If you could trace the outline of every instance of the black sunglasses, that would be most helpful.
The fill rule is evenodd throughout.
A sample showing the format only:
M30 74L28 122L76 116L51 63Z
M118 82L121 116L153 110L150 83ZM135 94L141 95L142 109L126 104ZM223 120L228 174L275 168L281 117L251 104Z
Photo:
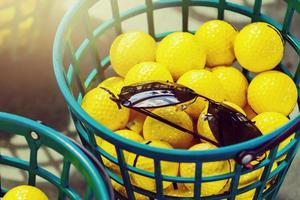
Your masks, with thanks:
M226 146L246 141L258 137L262 135L261 131L256 127L254 123L243 114L235 109L227 105L220 102L217 102L202 95L198 94L189 88L176 83L164 82L154 81L156 82L146 82L123 87L120 94L119 93L117 98L112 92L105 88L100 87L111 94L111 98L119 107L123 106L137 111L171 126L182 131L192 135L195 137L213 144L217 146ZM208 111L204 119L208 121L209 126L214 136L218 142L212 141L212 140L201 135L196 132L192 131L161 117L153 113L147 109L178 105L178 108L183 110L196 101L198 98L202 98L208 101ZM250 156L245 152L240 153L237 157L236 161L241 164L249 168L251 167L250 162L264 154L264 151L255 151L256 154Z

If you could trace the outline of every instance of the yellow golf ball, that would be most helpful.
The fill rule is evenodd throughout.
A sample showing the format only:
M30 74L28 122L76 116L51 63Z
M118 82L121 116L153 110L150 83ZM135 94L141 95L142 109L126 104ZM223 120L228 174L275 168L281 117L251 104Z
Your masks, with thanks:
M199 70L192 70L187 72L180 77L176 82L192 89L199 94L219 102L225 100L226 96L225 92L221 83L215 75L211 72L207 70L203 69ZM204 109L206 101L202 98L198 98L197 101L187 107L186 111L189 115L195 119L198 119L199 116L203 109Z
M131 153L129 156L128 160L128 164L133 166L139 169L149 172L154 173L154 160L150 158L142 156L141 156ZM130 177L133 183L133 184L146 190L153 191L157 190L156 189L156 184L154 179L130 172ZM177 176L178 174L179 163L174 162L162 161L161 162L161 171L162 175L169 176ZM148 144L150 146L161 148L172 149L174 148L169 144L165 142L161 141L157 141L153 140L154 141L145 141L144 143ZM163 187L164 189L170 186L173 183L166 181L163 182Z
M282 59L284 50L283 40L281 35L279 31L274 27L268 23L260 22L255 22L244 27L238 34L235 40L234 45L234 49L235 55L237 59L241 66L248 70L252 72L260 72L272 69L276 67Z
M190 134L179 130L171 126L150 117L147 117L144 123L143 130L143 135L146 140L158 140L166 142L170 144L175 148L189 148L192 144L193 136ZM157 115L172 122L181 126L189 130L193 130L193 124L192 120L188 114L184 111L177 110L175 106L169 106L171 107L166 107L154 109L152 112Z
M289 120L286 116L280 113L274 112L264 112L262 113L261 113L252 119L252 120L258 128L264 135L269 133L273 131L287 123ZM278 146L278 151L282 150L285 146L289 144L290 141L294 138L294 134L290 136L287 139L280 143L279 148ZM286 156L282 156L276 161L280 161L284 159L285 157Z
M133 131L124 129L122 130L115 131L116 134L127 139L138 142L143 142L144 139L137 133ZM117 158L117 153L114 144L112 144L105 140L100 140L102 141L97 143L99 147L100 147L106 152L110 155L115 158ZM119 172L119 167L115 164L104 157L102 155L103 164L107 167L115 171L115 172ZM127 151L123 151L125 162L127 162L128 157L128 153ZM96 140L99 141L99 137L96 137Z
M48 197L45 195L46 194L36 187L28 185L21 185L16 187L15 187L10 190L4 195L3 200L48 200Z
M130 113L130 118L126 126L127 128L140 134L141 135L142 135L143 125L146 118L146 116L142 114L137 112L138 111L131 110Z
M154 61L156 53L156 43L154 39L150 35L143 32L128 32L130 33L125 33L118 36L113 42L110 49L110 53L111 63L112 67L119 76L125 77L129 69L135 65L141 62L150 61Z
M195 36L189 33L183 32L175 32L165 37L160 43L157 48L156 61L164 65L168 68L172 75L176 81L181 75L190 70L195 69L200 69L204 68L206 60L206 53L203 47L196 42Z
M116 95L120 93L122 88L124 85L124 79L120 77L111 77L106 79L97 86L99 89L99 87L103 87L109 90L115 94Z
M212 73L218 78L222 85L227 97L227 101L234 103L240 107L244 107L246 103L247 99L247 96L248 82L245 76L237 69L233 67L229 66L227 67L223 66L219 66L212 69Z
M202 25L200 27L197 31L195 35L200 44L204 45L207 53L207 58L206 65L210 67L218 66L223 65L231 65L235 58L233 46L234 40L238 32L232 25L225 21L219 20L212 20L206 22Z
M253 200L255 195L256 189L253 189L246 192L240 194L236 196L235 200ZM252 181L248 181L248 184L244 185L240 185L238 186L244 187L259 180L261 175L263 171L263 169L262 167L259 171L259 173L257 172L256 175L253 172L249 174L253 174L249 177L248 175L247 178L256 177L255 179L252 179ZM264 190L264 191L271 187L271 183L269 182L267 182L267 184ZM275 163L274 162L271 171L271 172L277 168L277 164ZM245 177L244 180L246 180ZM258 171L259 170L255 170L257 171Z
M229 161L217 161L213 162L207 162L202 164L202 176L204 177L211 176L215 176L230 173L230 165ZM220 194L222 189L224 188L228 181L228 180L225 179L223 180L208 182L203 182L201 185L201 196L208 196L213 195ZM180 173L181 177L194 177L195 175L195 163L180 163ZM208 150L216 148L214 145L207 143L201 143L196 145L195 145L189 149L189 151L200 150ZM189 190L193 191L194 187L194 184L189 183L185 183L185 185Z
M136 83L151 81L160 81L167 82L165 81L173 82L173 79L171 74L165 66L159 63L153 62L143 62L136 65L129 70L124 79L125 85L130 85Z
M117 104L110 99L111 95L109 93L102 89L98 88L93 88L95 89L90 90L84 97L81 103L81 106L86 113L87 113L95 120L99 123L114 131L115 130L121 129L125 127L127 123L129 118L130 110L127 108L123 107L119 109Z
M248 88L248 97L247 95L249 105L251 106L256 113L269 112L279 112L287 116L293 109L295 107L298 95L296 86L292 79L284 73L277 71L268 71L259 74L252 80Z
M243 188L259 180L263 172L264 167L258 169L245 174L240 176L240 178L238 188ZM249 191L247 191L238 195L236 195L235 199L242 200L253 200L256 190L257 189L253 189ZM223 191L223 193L231 190L231 181L233 180L230 180L227 184ZM264 191L268 189L272 184L272 181L268 181L264 190ZM276 169L278 165L274 162L272 167L271 172ZM234 169L235 163L233 160L230 160L231 162L232 169ZM257 161L253 161L254 166L255 165L259 163Z

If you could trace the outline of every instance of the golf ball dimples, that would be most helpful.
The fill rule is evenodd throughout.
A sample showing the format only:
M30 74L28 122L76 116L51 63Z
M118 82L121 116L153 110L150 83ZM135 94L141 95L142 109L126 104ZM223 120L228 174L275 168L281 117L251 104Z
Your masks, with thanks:
M207 59L206 66L212 67L222 65L231 65L235 58L233 47L233 44L237 34L238 33L232 25L225 21L221 20L212 20L203 24L197 31L195 35L200 44L202 44L205 46L207 54Z
M127 123L129 118L130 110L127 108L123 107L119 109L117 104L110 99L111 95L104 90L100 88L95 88L91 90L84 96L84 97L81 105L84 111L87 113L95 120L99 123L114 131L115 130L121 129L125 127Z
M258 22L247 25L243 28L237 36L234 43L234 49L235 55L238 61L242 67L252 72L260 72L273 69L278 65L282 58L284 50L282 37L279 31L274 27L269 24L262 22Z
M281 72L277 71L268 71L260 74L255 77L250 84L248 90L248 97L247 95L249 105L251 106L256 113L268 112L278 112L283 114L286 116L292 111L296 104L297 98L297 90L296 86L291 78L285 74Z

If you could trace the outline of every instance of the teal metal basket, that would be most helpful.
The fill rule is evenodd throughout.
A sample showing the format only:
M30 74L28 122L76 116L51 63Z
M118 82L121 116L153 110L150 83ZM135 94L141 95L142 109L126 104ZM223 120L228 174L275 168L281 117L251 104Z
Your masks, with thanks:
M111 178L125 187L128 199L135 199L134 191L140 193L151 199L177 199L179 198L166 196L165 192L162 187L162 181L171 181L177 183L195 183L193 196L185 199L234 199L237 195L256 188L255 199L275 199L291 163L299 147L299 132L300 113L293 117L288 123L269 134L243 143L207 151L192 151L154 148L125 139L113 133L108 129L95 121L81 109L80 105L83 95L95 85L103 80L110 63L108 52L109 45L104 49L104 41L108 41L113 30L116 34L121 34L126 26L126 22L136 16L144 14L146 18L145 22L149 33L158 41L165 36L174 31L196 31L189 29L189 7L216 8L218 19L223 19L225 12L230 11L248 18L252 21L264 21L270 23L280 30L286 42L291 45L299 60L300 44L299 39L290 32L293 15L300 14L300 0L286 0L287 9L282 24L261 12L262 0L256 0L251 8L230 1L220 0L173 0L153 1L149 0L141 1L141 4L123 12L119 5L122 1L111 0L111 18L95 25L90 15L94 9L98 12L107 11L107 7L95 7L103 1L91 0L77 2L65 15L58 29L55 40L53 54L54 70L59 87L67 103L74 122L81 138L82 143L101 160L101 155L119 166L121 173L121 178L110 170L106 169ZM284 132L297 130L295 137L283 150L277 151L278 145L272 149L268 157L257 165L251 170L245 170L240 164L235 164L235 169L232 173L216 176L203 177L201 173L203 163L221 160L233 159L242 151L256 148L273 139ZM172 7L179 7L182 11L182 26L180 30L172 30L165 32L156 32L155 11ZM161 161L182 162L196 163L195 178L172 177L161 175ZM153 159L155 169L153 174L126 164L122 149ZM212 196L202 197L200 188L203 182L210 182L223 179L231 179L231 189L226 193ZM131 172L155 179L156 183L156 192L147 191L132 184L130 177ZM239 176L263 167L263 174L260 180L243 188L238 188ZM115 145L118 158L113 157L96 145L95 135ZM277 67L294 79L299 91L300 73L300 62L292 69L282 63ZM286 157L272 173L271 168L275 160L286 153ZM77 43L72 39L79 30L84 32L81 42ZM266 183L273 178L274 184L265 191ZM85 59L91 61L90 65L82 64ZM125 199L126 197L118 194L119 199ZM250 79L252 74L245 72ZM164 18L161 22L169 20Z
M0 152L0 163L2 176L7 172L4 166L8 166L22 170L28 175L28 185L36 185L39 177L44 179L58 189L58 199L83 199L80 195L79 192L70 186L70 168L74 167L85 179L87 186L85 193L84 199L97 199L109 200L114 198L114 195L110 181L103 167L92 154L60 133L53 130L37 122L15 115L0 112L0 135L5 133L8 138L11 135L19 135L26 139L30 153L29 160L23 160L3 153L3 148ZM43 147L48 147L63 157L63 166L61 176L57 176L43 167L39 165L39 150ZM9 188L4 188L1 184L1 175L0 178L0 197L3 197ZM5 139L5 137L0 138Z

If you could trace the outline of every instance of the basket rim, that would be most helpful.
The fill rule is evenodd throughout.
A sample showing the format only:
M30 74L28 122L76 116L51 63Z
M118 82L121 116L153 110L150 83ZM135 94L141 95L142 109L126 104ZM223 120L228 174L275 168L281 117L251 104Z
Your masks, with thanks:
M244 150L250 150L262 145L279 135L289 127L295 126L300 120L300 113L299 113L287 123L266 135L240 143L210 150L202 150L188 151L185 149L165 149L153 147L132 141L115 134L109 129L97 122L84 111L71 93L64 76L63 53L63 47L65 36L68 31L68 26L72 23L72 19L76 16L78 11L83 7L87 7L90 3L96 2L96 0L91 0L87 1L79 1L73 5L64 15L59 25L55 36L53 48L53 67L58 86L71 112L81 121L88 124L95 132L97 136L101 132L100 136L114 144L119 143L123 146L126 151L126 146L134 147L136 151L142 151L144 155L159 153L161 157L176 156L178 158L183 157L192 159L196 156L200 159L210 159L214 156L218 157L218 155L230 154L232 155L237 154Z
M4 123L4 127L6 125L13 127L17 126L24 129L36 132L40 135L46 140L50 140L54 142L50 147L53 145L60 149L61 152L67 153L67 155L73 155L73 158L77 159L81 166L73 166L79 171L81 167L85 169L85 174L88 173L90 177L86 177L94 184L91 186L96 197L101 197L104 199L110 199L109 195L113 194L112 187L108 187L108 186L104 179L100 174L97 168L83 151L70 139L66 136L59 132L53 129L42 124L27 118L21 116L3 112L0 112L0 123ZM0 130L7 132L11 134L17 134L12 131L8 131L4 128L0 128ZM103 188L107 188L108 192L102 192ZM102 188L101 191L97 188ZM63 156L65 154L60 154ZM18 158L13 158L18 160ZM103 175L107 176L106 174Z

